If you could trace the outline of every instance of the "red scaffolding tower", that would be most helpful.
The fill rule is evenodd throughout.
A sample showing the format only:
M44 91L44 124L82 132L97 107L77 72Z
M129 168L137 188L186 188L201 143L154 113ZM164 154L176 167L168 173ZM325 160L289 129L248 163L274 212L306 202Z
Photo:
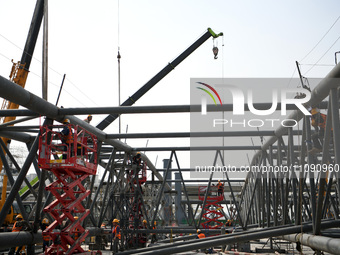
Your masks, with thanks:
M222 227L224 222L218 220L220 220L225 215L222 213L223 207L221 204L224 198L223 193L219 195L216 186L211 186L210 189L209 193L207 196L206 202L204 208L202 208L203 213L202 216L201 224L202 228L207 229L217 229ZM209 187L205 186L199 186L199 200L204 201L206 193Z
M82 201L91 194L84 186L84 181L91 175L95 175L97 167L97 137L78 126L69 124L67 125L54 125L41 127L41 134L39 142L39 158L38 162L41 169L51 171L55 177L55 181L46 186L46 190L50 191L56 199L43 210L47 213L55 220L43 231L43 236L48 236L52 242L50 246L45 250L45 254L67 254L80 253L84 252L81 245L88 233L81 224L91 211L83 207ZM67 128L72 134L72 138L66 141L61 131Z

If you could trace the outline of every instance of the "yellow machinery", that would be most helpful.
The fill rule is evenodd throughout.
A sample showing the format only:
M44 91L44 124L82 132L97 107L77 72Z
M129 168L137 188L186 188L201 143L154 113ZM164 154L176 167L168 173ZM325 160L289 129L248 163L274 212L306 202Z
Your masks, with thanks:
M9 75L10 80L24 88L27 79L28 73L27 69L26 71L25 69L25 65L23 65L19 62L16 63L12 61L13 65L11 70L10 77ZM0 203L0 210L1 210L6 199L7 186L8 178L6 174L4 174L3 178L3 182L2 193ZM12 206L11 209L6 217L4 224L10 224L14 223L15 220L15 216L14 211ZM4 100L2 105L1 110L6 109L18 109L19 105L8 101ZM0 119L0 124L3 123L7 123L16 119L16 117L14 116L8 116ZM10 139L6 138L1 138L4 142L6 146L7 146L10 141ZM0 173L1 173L3 166L3 164L1 160L0 161Z

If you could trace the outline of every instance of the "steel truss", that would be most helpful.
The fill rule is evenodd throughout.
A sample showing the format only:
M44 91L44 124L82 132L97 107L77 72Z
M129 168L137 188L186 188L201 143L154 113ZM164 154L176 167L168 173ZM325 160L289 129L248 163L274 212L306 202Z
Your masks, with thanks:
M286 166L291 168L301 164L303 171L289 173L260 171L249 173L239 194L226 172L224 177L231 200L220 201L227 209L234 208L229 213L244 231L254 224L263 228L291 224L299 225L305 222L312 221L311 228L314 235L320 235L323 219L339 219L340 191L339 173L330 170L340 163L340 138L338 92L340 72L340 65L337 65L312 93L312 97L307 106L317 106L329 95L327 119L322 152L315 154L311 154L311 143L312 132L308 116L302 120L302 130L295 130L284 128L277 129L274 134L260 149L253 158L251 166ZM207 203L207 198L199 202L196 194L189 193L190 187L184 178L176 153L189 148L168 147L164 148L149 148L149 150L170 150L169 162L175 161L178 168L172 168L169 163L161 174L145 155L141 155L148 171L152 173L157 184L140 182L130 163L137 150L142 150L146 148L133 148L113 138L117 136L107 134L100 129L92 126L71 115L63 115L61 109L45 101L22 88L15 86L8 80L0 76L0 89L2 97L28 108L32 112L47 116L44 125L50 125L53 119L60 121L66 117L74 124L82 127L97 136L100 143L98 147L99 163L105 170L104 176L95 188L95 175L89 178L88 186L90 195L85 199L84 208L89 210L89 217L84 222L83 227L93 226L99 228L103 222L111 222L114 217L120 218L123 235L123 247L139 247L137 240L140 238L141 220L146 218L149 231L154 221L172 223L172 219L165 218L164 209L173 211L172 201L176 202L176 209L181 209L184 218L190 227L196 228L200 225L204 212L198 210L200 205L204 208ZM51 197L44 192L45 180L54 178L49 174L39 170L36 160L39 134L35 137L25 132L31 130L37 131L36 127L8 128L2 127L0 131L2 136L21 141L30 144L29 153L16 181L12 180L12 189L0 214L0 222L3 222L10 206L16 198L20 205L20 198L16 197L20 188L31 165L35 166L40 180L38 193L33 187L29 187L30 192L36 196L37 202L34 213L34 225L37 232L39 221L43 215L42 208L51 204ZM252 150L253 146L230 146L225 147L195 148L215 150L214 165L219 158L224 163L227 159L222 156L224 149ZM171 181L166 178L172 171L179 175L176 181L182 185L179 190L180 200L173 189ZM318 164L326 166L326 170L319 173L304 170ZM303 117L296 109L290 118L300 121ZM3 153L0 153L5 169L10 176ZM213 181L213 174L206 182L209 190ZM239 133L232 135L247 136L251 133ZM173 137L177 135L172 133L164 136ZM205 136L211 136L214 134L195 134ZM28 217L21 207L24 218ZM114 116L110 115L109 121L113 121ZM8 111L1 114L14 114ZM291 233L296 233L300 231L295 229ZM170 234L170 229L163 229ZM181 138L188 134L180 134ZM10 154L4 147L5 153ZM153 190L157 186L157 193ZM85 115L86 110L81 109Z

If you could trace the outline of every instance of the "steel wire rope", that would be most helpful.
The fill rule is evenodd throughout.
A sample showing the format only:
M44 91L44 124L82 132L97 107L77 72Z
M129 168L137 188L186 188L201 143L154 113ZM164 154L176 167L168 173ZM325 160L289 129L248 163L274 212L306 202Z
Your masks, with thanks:
M309 56L310 53L314 51L314 50L321 42L326 36L334 26L340 18L340 16L339 16L327 31L324 35L318 42L305 56L306 57L304 57L298 62L302 62L307 56Z
M340 19L340 15L331 26L322 37L312 49L298 62L301 62L307 58L307 55L308 57L321 42L326 36L338 21ZM296 71L296 68L294 68L294 71L288 83L287 87L289 87L294 75L295 75ZM306 72L305 74L309 72L317 63L313 64L311 65L313 65L311 69Z
M335 41L322 56L318 59L314 65L312 65L312 67L303 74L305 75L315 67L318 63L331 49L338 41L340 39L340 35Z
M335 66L335 64L310 64L298 63L301 65L310 66L314 65L319 66Z
M36 61L41 64L42 64L42 61L30 54L20 47L3 35L1 33L0 36L13 45L24 53L25 53L33 58L32 59ZM78 88L79 87L72 82L72 81L67 78L64 80L66 80L73 86L83 95L94 104L97 106L100 106L95 102L88 96ZM63 74L62 74L53 68L49 66L48 65L48 69L54 72L60 76L61 77L63 77ZM12 60L6 56L0 52L0 56L1 55L9 60ZM80 102L77 98L73 97L69 92L68 94L77 101ZM42 77L36 74L35 75L40 78ZM81 103L83 106L87 106L85 104ZM35 73L31 71L30 71L30 73ZM52 83L50 81L47 83ZM59 87L59 85L57 85L55 86Z

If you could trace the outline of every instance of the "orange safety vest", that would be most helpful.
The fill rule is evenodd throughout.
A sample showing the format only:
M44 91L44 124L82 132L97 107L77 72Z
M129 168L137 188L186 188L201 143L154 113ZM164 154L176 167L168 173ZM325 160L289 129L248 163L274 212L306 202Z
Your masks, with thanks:
M76 241L79 237L79 233L77 227L75 230L74 238Z
M118 237L118 239L122 239L121 238L120 228L118 231L117 228L119 228L118 224L113 230L112 232L114 235L114 237Z
M50 241L51 239L49 235L45 234L43 234L43 240L46 241Z
M13 232L20 232L22 229L22 224L18 224L20 226L17 226L17 225L18 221L16 221L13 226L12 231Z
M198 238L201 239L205 238L205 234L204 233L200 233L199 235L198 233Z
M223 190L223 185L220 181L217 185L218 189L219 190Z
M321 128L321 129L325 129L326 125L326 121L327 117L325 114L320 113L319 115L315 116L312 117L312 126L317 126Z
M69 143L73 143L73 137L72 128L70 126L66 127L70 130L69 131L67 135L63 135L63 139L65 142L66 143L71 144Z

